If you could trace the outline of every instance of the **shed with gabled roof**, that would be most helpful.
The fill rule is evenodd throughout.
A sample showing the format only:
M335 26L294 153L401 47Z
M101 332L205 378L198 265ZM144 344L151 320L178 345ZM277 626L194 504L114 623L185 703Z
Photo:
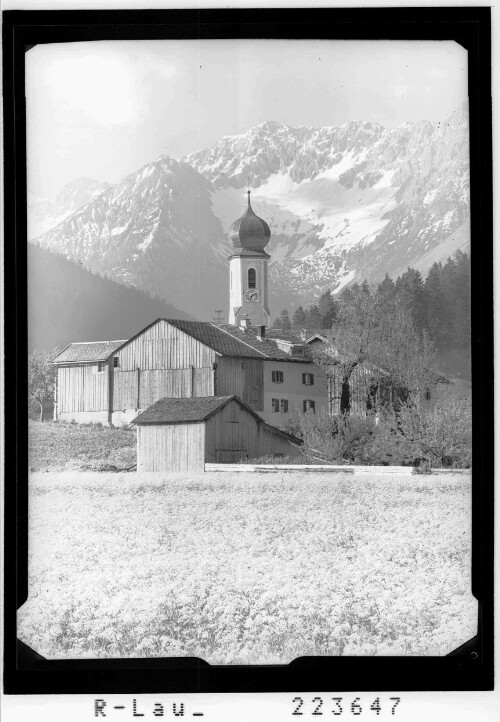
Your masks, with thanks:
M205 463L234 463L251 458L256 458L266 455L297 456L301 440L268 424L236 395L189 398L161 398L136 417L133 421L137 428L137 470L159 472L203 472Z

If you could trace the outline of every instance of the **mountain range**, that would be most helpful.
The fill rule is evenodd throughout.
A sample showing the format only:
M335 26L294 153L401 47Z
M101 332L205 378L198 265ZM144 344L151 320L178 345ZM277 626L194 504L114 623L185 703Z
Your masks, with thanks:
M273 235L269 244L271 313L276 316L282 308L313 303L326 288L336 292L353 281L379 282L387 272L394 278L411 266L425 274L434 262L442 261L470 244L468 111L465 105L444 122L408 122L389 130L374 122L352 121L338 127L294 128L272 121L261 124L240 135L223 137L212 147L175 160L164 155L111 186L89 179L78 179L64 188L55 201L31 197L28 208L30 240L91 270L161 298L199 319L212 319L215 309L228 310L228 228L245 210L247 185L252 189L252 209L269 223Z

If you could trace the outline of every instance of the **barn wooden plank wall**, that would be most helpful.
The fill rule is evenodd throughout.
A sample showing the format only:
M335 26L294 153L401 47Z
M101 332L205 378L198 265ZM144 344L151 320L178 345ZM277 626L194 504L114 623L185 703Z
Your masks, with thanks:
M119 368L123 371L134 371L138 366L141 370L156 369L184 369L191 366L199 367L211 367L215 360L215 352L195 339L164 321L160 321L128 344L115 355L119 357Z
M300 447L296 444L291 443L289 440L277 431L266 425L262 425L260 445L260 452L259 456L273 456L277 454L281 454L285 457L292 457L300 454Z
M203 423L190 423L186 424L154 425L137 426L137 471L172 472L204 472L205 441L205 429Z
M264 407L264 365L261 359L243 359L222 357L217 360L216 379L216 394L222 396L235 394L256 411L262 411Z
M108 375L107 370L99 372L97 364L74 366L58 366L58 413L89 411L105 411L108 407Z
M113 410L120 410L130 408L145 408L162 397L177 398L208 396L213 395L214 379L214 372L211 366L203 368L163 369L126 371L115 369L114 376Z
M205 441L206 461L215 463L223 460L227 462L230 460L237 461L241 458L255 458L259 453L258 422L250 413L246 411L235 401L231 401L206 421Z

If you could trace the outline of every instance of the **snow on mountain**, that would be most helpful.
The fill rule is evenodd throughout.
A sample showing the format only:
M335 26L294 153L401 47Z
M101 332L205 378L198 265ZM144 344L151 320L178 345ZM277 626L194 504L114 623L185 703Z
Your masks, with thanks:
M337 292L351 281L380 281L386 272L395 277L412 265L425 273L430 266L469 244L469 199L468 110L462 106L444 123L408 122L389 130L376 123L353 121L338 127L294 128L269 120L241 135L222 137L213 147L176 160L163 156L92 198L93 182L69 184L54 209L64 214L56 226L36 240L41 245L78 260L93 270L156 295L200 318L212 318L215 308L227 310L228 297L227 258L230 252L226 231L245 209L247 183L252 187L252 205L255 212L269 223L273 235L269 244L272 312L310 303L327 287ZM46 199L31 199L29 210L34 219L46 213ZM75 211L68 210L86 197Z
M172 302L178 307L195 315L212 318L215 308L223 308L226 300L227 272L214 251L216 245L221 243L223 233L219 220L213 215L210 204L210 183L187 164L162 156L103 192L94 200L79 209L50 231L36 240L41 246L62 254L71 260L79 260L89 269Z
M80 207L93 200L109 187L108 183L85 177L80 177L66 184L59 192L55 199L50 199L28 192L28 238L33 239L59 224Z
M274 286L283 298L311 300L322 289L331 288L337 291L352 280L379 281L387 272L396 276L410 265L425 273L433 262L444 259L469 243L468 108L462 107L444 123L408 122L389 130L375 123L350 122L338 127L293 128L273 122L264 123L241 135L223 137L213 148L192 153L184 159L211 181L216 189L212 197L213 210L226 228L239 214L246 184L250 183L255 211L267 220L273 233L269 248Z

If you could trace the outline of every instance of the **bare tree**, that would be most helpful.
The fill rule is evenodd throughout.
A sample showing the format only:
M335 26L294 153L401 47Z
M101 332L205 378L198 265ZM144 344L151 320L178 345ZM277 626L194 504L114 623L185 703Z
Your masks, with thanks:
M431 409L424 409L415 404L402 403L397 413L397 427L412 457L428 468L435 466L451 465L468 468L471 464L471 434L472 424L470 403L463 399L451 399L437 404Z
M378 347L378 339L380 335L382 322L379 310L368 284L357 288L341 306L335 325L330 332L328 341L323 348L319 350L315 359L316 363L323 368L328 376L339 375L341 379L341 392L340 409L342 414L349 414L351 406L351 378L355 369L372 355Z
M386 314L379 341L378 355L380 356L399 401L411 405L417 405L421 392L431 384L435 374L432 369L435 363L436 355L434 346L425 330L420 332L415 328L411 315L405 307L393 305Z
M38 403L40 408L40 421L46 420L46 415L48 407L53 405L56 380L56 369L51 362L58 352L58 348L47 350L35 348L29 356L28 361L28 397Z
M315 360L325 371L328 376L338 375L341 381L340 413L349 415L351 407L351 380L355 369L366 361L370 363L372 376L371 387L375 390L381 383L392 387L395 398L401 402L417 403L419 394L430 382L434 357L434 348L425 332L421 333L415 328L411 315L407 309L392 302L383 302L375 295L367 284L355 288L342 305L336 324L330 333L328 341L318 353Z

